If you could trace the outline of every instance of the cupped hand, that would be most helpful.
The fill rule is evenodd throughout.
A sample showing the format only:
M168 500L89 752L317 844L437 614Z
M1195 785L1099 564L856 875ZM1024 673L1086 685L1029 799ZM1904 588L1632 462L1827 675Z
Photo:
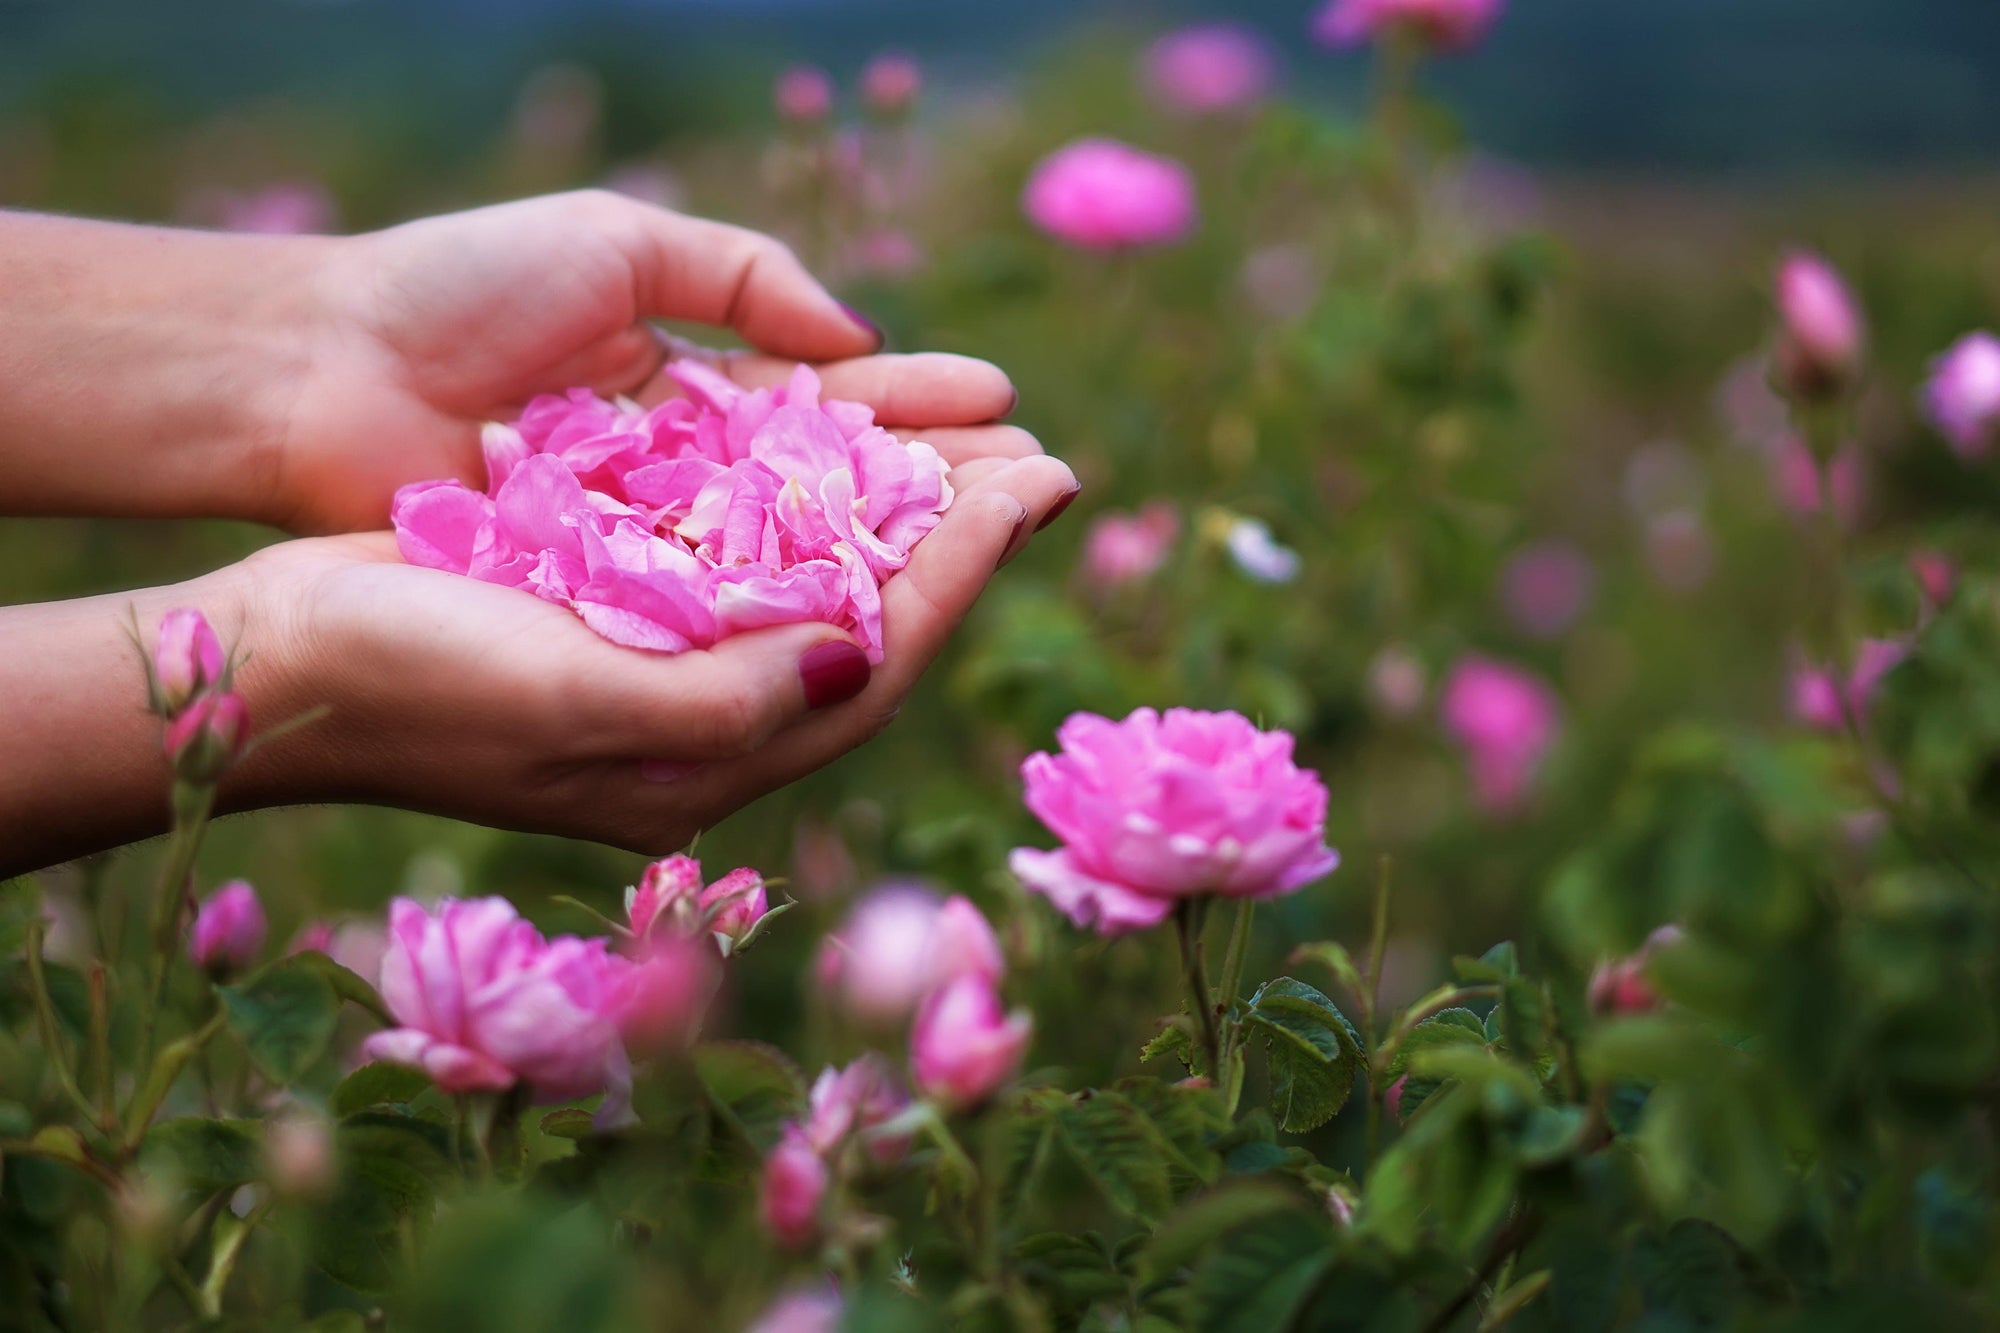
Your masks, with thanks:
M973 459L952 473L959 496L904 569L883 586L884 660L873 669L840 631L824 625L784 626L742 634L707 650L664 656L623 648L599 638L569 611L519 591L401 563L388 533L283 542L251 558L246 622L256 642L253 712L275 718L324 705L327 716L250 756L231 804L348 800L401 806L503 827L583 837L654 855L683 846L702 828L866 741L886 724L992 576L1077 490L1071 471L1055 459L995 457L1022 442L968 431L957 442Z
M882 425L932 441L950 461L1027 454L1033 443L1018 432L964 432L1007 414L1016 396L1004 373L983 361L941 354L879 356L880 334L828 294L783 245L754 231L668 212L609 192L583 190L427 219L333 243L316 272L308 368L290 401L272 460L274 518L295 532L345 532L384 528L397 486L443 476L483 484L478 428L487 420L508 418L533 395L585 385L603 394L660 394L658 372L670 348L651 320L681 320L731 329L757 353L721 357L725 370L746 384L776 383L794 361L818 362L827 395L871 403Z

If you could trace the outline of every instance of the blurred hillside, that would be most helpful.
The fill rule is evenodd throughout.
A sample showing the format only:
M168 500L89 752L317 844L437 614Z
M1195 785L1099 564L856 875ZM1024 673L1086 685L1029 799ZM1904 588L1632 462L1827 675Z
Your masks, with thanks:
M1362 61L1317 53L1303 39L1307 0L1248 0L1203 4L955 0L480 0L0 0L0 109L82 118L107 130L196 118L232 103L280 98L391 128L414 149L445 156L466 150L501 116L525 72L557 58L596 68L612 93L610 131L655 143L660 134L706 132L761 111L768 72L787 58L849 69L882 45L906 46L966 84L999 80L1087 24L1142 27L1226 14L1261 25L1288 51L1294 83L1314 97L1351 104L1359 97ZM1517 0L1481 57L1441 70L1438 83L1478 126L1488 149L1542 166L1714 173L1783 170L1805 174L1876 168L1958 170L1993 162L1992 126L2000 122L2000 3L1989 0Z

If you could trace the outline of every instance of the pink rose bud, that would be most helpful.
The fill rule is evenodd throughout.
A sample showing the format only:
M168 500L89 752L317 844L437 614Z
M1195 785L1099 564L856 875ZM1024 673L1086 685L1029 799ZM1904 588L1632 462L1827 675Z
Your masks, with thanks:
M1010 855L1011 870L1030 890L1043 894L1075 923L1108 936L1158 924L1184 899L1207 895L1260 899L1286 895L1330 874L1339 865L1339 854L1324 843L1328 792L1318 776L1295 765L1290 733L1260 730L1237 713L1138 709L1121 723L1081 712L1059 728L1060 754L1032 754L1022 766L1027 807L1065 844L1054 852L1020 847Z
M850 1017L865 1024L883 1025L907 1020L926 994L958 975L972 974L998 981L1005 967L1001 946L985 916L961 895L942 901L921 885L891 884L876 890L856 905L838 933L824 942L815 972L819 983Z
M1638 952L1627 958L1602 962L1592 975L1588 989L1588 1001L1592 1011L1601 1014L1645 1014L1658 1010L1664 1002L1648 975L1648 968L1656 952L1677 943L1685 934L1678 925L1668 924L1655 929Z
M889 1121L909 1105L909 1097L886 1059L872 1052L859 1057L842 1070L824 1069L811 1090L809 1118L804 1128L805 1137L817 1152L830 1158L850 1136L862 1136ZM908 1136L893 1136L869 1140L869 1153L878 1163L889 1164L901 1158L909 1146Z
M829 1286L796 1289L781 1296L759 1316L745 1333L838 1333L845 1309L838 1293Z
M1193 175L1181 163L1108 139L1078 140L1043 159L1033 170L1023 194L1023 208L1031 222L1048 235L1079 248L1104 251L1158 246L1182 240L1193 231L1198 218Z
M525 1081L539 1102L586 1097L630 1075L616 1025L621 976L634 964L608 953L605 941L560 937L548 941L502 897L460 901L446 899L432 912L406 897L390 904L389 942L381 963L380 995L400 1026L370 1035L363 1048L368 1058L418 1067L445 1092L501 1091Z
M1803 663L1794 669L1791 686L1791 709L1794 719L1806 727L1828 732L1844 732L1851 723L1857 727L1865 723L1881 680L1908 656L1908 645L1897 640L1866 639L1858 646L1853 667L1844 683L1826 668Z
M1407 33L1423 45L1440 50L1462 50L1477 44L1500 15L1504 0L1329 0L1312 21L1312 35L1319 44L1337 49L1353 47L1381 39L1395 32Z
M871 60L864 69L861 78L862 100L869 110L885 118L894 118L909 114L923 89L922 69L912 57L898 53L884 53Z
M1179 534L1179 516L1170 503L1155 500L1134 514L1106 513L1095 520L1085 536L1081 568L1083 580L1096 589L1107 593L1148 578L1164 564Z
M1552 639L1561 635L1586 613L1596 588L1596 570L1587 557L1573 545L1560 542L1546 542L1524 548L1511 557L1502 572L1502 600L1509 617L1519 629L1533 638Z
M1911 552L1907 564L1923 595L1928 610L1934 612L1949 603L1956 586L1958 572L1956 564L1946 555L1935 550L1924 549Z
M1780 327L1776 365L1778 380L1788 394L1802 398L1823 398L1843 392L1859 374L1866 339L1859 307L1837 273L1822 257L1803 251L1791 251L1779 263L1775 293Z
M313 920L302 924L285 950L287 956L308 952L315 952L331 955L337 933L333 923L325 920Z
M750 931L766 914L768 905L765 882L760 872L746 867L732 871L703 890L699 898L699 906L707 917L709 930L713 934L725 957L732 953Z
M1965 336L1932 363L1932 375L1924 390L1923 403L1931 422L1963 459L1983 459L2000 439L2000 338L1982 330Z
M965 1109L988 1098L1018 1073L1032 1034L1032 1020L1026 1011L1005 1012L992 980L969 974L946 983L925 1001L915 1020L911 1038L911 1063L916 1085L925 1096L949 1109Z
M685 855L675 855L653 863L643 872L638 885L627 891L626 905L629 928L634 939L644 944L658 927L668 932L685 935L694 933L699 923L702 874L699 862Z
M1153 96L1168 108L1192 114L1228 113L1254 106L1268 96L1277 74L1276 63L1268 44L1254 29L1227 22L1195 25L1173 31L1158 39L1146 53L1144 78Z
M227 662L222 644L199 609L182 608L170 611L161 619L152 655L153 711L169 719L184 710L195 697L220 682Z
M1398 1123L1402 1121L1401 1105L1408 1076L1397 1078L1383 1094L1383 1106L1390 1118Z
M1441 723L1465 751L1476 805L1489 814L1502 817L1516 813L1524 806L1535 774L1557 734L1558 712L1555 697L1543 683L1525 671L1490 658L1472 656L1459 663L1443 687Z
M265 1157L267 1177L274 1191L282 1198L310 1200L327 1196L335 1185L336 1173L331 1128L325 1118L305 1110L278 1115L265 1123Z
M201 902L189 932L187 945L190 958L201 969L217 975L245 970L255 962L268 934L266 917L254 888L244 880L228 881Z
M814 66L795 65L781 72L774 85L774 103L781 118L800 125L816 124L825 120L831 113L834 96L833 80L822 70Z
M820 1207L829 1185L827 1166L797 1125L787 1125L778 1144L766 1159L760 1194L761 1212L766 1229L783 1248L796 1252L810 1248L821 1236Z
M217 782L240 754L250 731L247 709L241 696L233 692L201 694L166 725L163 741L163 750L176 777L187 783L205 786Z
M643 953L628 966L614 968L609 1005L628 1053L637 1060L688 1047L694 1041L720 978L714 950L688 937L663 934L648 942Z

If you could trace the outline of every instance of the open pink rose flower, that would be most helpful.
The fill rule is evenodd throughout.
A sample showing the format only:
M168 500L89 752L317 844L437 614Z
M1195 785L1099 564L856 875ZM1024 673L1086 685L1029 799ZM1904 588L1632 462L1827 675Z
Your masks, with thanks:
M1395 29L1410 32L1428 46L1444 50L1462 50L1478 43L1502 12L1503 0L1329 0L1312 21L1313 38L1324 46L1343 48L1366 44Z
M1158 924L1184 899L1206 894L1263 899L1289 893L1330 873L1339 863L1338 853L1324 844L1328 793L1318 776L1295 766L1289 733L1260 731L1238 713L1140 708L1120 723L1092 714L1075 714L1059 729L1060 753L1031 755L1023 766L1026 805L1065 845L1052 851L1021 847L1012 853L1009 866L1027 887L1046 896L1075 923L1109 936Z
M1117 250L1163 245L1184 239L1197 225L1197 204L1193 177L1183 164L1110 139L1082 139L1058 150L1036 165L1023 194L1023 209L1031 221L1044 232L1071 245L1090 250Z
M539 1101L559 1101L593 1094L628 1079L627 1059L619 1038L621 980L633 964L608 952L605 941L562 936L548 941L503 898L443 901L433 914L411 899L397 898L390 906L390 940L382 962L379 991L400 1026L370 1035L363 1050L371 1059L419 1067L447 1092L500 1091L525 1081Z
M397 492L392 514L402 555L411 563L518 588L575 611L594 631L619 644L668 653L709 646L737 632L777 624L824 622L848 630L876 662L881 659L881 583L908 563L913 546L935 527L952 497L946 465L929 444L902 441L876 425L867 405L820 399L819 379L802 365L784 389L745 391L705 364L681 360L668 369L686 395L648 410L581 391L533 399L515 426L489 426L484 439L489 484L483 494L454 481L419 482Z
M823 942L816 966L816 977L822 992L852 1018L863 1023L882 1024L906 1019L930 991L960 975L978 975L997 981L1005 971L1005 959L998 939L986 918L967 898L957 895L942 899L920 884L889 883L858 902L840 928Z

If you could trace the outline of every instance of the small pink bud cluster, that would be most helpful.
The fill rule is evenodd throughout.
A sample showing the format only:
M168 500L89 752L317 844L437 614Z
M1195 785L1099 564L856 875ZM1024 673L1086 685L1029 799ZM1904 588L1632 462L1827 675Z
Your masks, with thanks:
M894 1124L911 1102L888 1060L876 1053L866 1053L843 1069L825 1068L811 1089L807 1119L785 1125L779 1141L766 1159L759 1204L767 1230L785 1248L800 1252L820 1242L829 1230L826 1201L833 1183L897 1164L906 1152L911 1138Z
M1791 710L1795 721L1818 731L1842 732L1851 724L1858 727L1865 722L1882 679L1909 655L1907 644L1891 639L1866 639L1859 646L1852 669L1843 682L1833 670L1804 663L1794 669L1791 684Z
M1655 929L1637 952L1625 958L1605 961L1596 968L1589 982L1587 996L1591 1011L1600 1014L1645 1014L1658 1010L1663 1002L1647 971L1655 954L1681 940L1685 933L1679 925L1668 924Z
M770 912L765 880L759 871L746 867L736 869L704 887L701 864L691 856L675 855L649 865L637 885L627 890L626 904L630 934L641 948L649 947L661 935L688 938L710 937L725 958L755 940Z
M242 971L254 964L267 938L267 919L254 888L247 881L235 880L223 885L201 902L187 936L188 955L198 968L218 977Z
M166 723L162 749L177 779L193 786L212 786L240 755L249 735L248 711L242 696L231 687L234 667L215 632L198 609L182 608L170 611L162 618L147 665L150 709Z

